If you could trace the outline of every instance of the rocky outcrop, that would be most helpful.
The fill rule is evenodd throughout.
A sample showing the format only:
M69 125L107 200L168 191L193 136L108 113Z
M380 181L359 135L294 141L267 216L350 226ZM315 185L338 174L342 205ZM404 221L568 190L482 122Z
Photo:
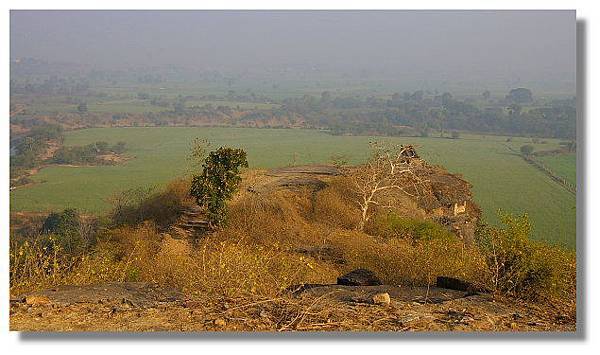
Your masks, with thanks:
M182 293L172 288L165 288L154 284L142 282L126 282L122 283L114 282L108 283L82 286L64 285L49 289L34 292L23 295L11 301L19 303L24 303L30 305L57 305L64 306L79 303L90 303L94 304L107 303L120 303L138 307L152 307L162 303L176 302L184 299Z
M374 272L366 269L357 269L337 278L337 285L354 286L375 286L383 284L380 279L376 276Z

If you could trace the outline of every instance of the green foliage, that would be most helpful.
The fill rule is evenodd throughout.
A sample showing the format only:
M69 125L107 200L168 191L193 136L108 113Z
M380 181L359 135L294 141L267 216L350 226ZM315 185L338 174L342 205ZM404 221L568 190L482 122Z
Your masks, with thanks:
M523 155L528 156L532 154L534 150L534 147L531 145L524 145L520 147L520 151Z
M421 219L403 218L394 213L389 213L376 219L375 226L375 233L381 236L389 238L397 238L410 239L414 241L423 240L455 240L456 238L451 232L441 225L432 221Z
M109 145L107 142L103 141L99 141L95 143L95 145L96 151L101 154L105 154L109 152L110 150Z
M122 141L118 141L112 148L112 151L117 154L121 154L125 152L126 150L126 143Z
M572 297L575 290L576 270L575 254L558 247L530 240L532 227L527 214L516 216L499 212L500 218L504 226L503 228L484 226L478 231L477 238L480 249L486 258L487 264L489 269L491 286L495 291L524 298L532 298L551 295L565 297Z
M207 208L209 220L213 225L218 226L223 224L226 219L227 210L226 201L231 198L238 188L241 181L240 168L248 167L246 152L241 149L237 149L221 147L210 153L203 164L203 170L201 175L192 177L191 195L196 198L198 204Z
M52 140L63 141L63 130L60 125L50 124L41 124L43 125L33 127L25 136L18 140L14 148L14 154L11 158L11 166L14 168L31 168L36 166L40 161L40 155L45 151L48 146L48 141Z
M39 161L38 156L45 148L47 146L46 142L37 140L31 137L25 137L16 145L15 149L15 153L10 159L10 163L13 168L19 167L24 168L31 168L35 166Z
M81 231L82 222L80 217L76 210L72 209L66 209L59 213L51 213L45 220L42 227L42 234L50 235L52 239L56 239L63 250L69 253L74 253L85 247L85 245Z
M119 142L112 147L106 141L98 141L94 143L81 146L64 146L57 150L52 158L52 162L59 164L86 164L105 163L105 161L98 159L98 155L101 155L111 153L120 154L125 151L125 142Z
M511 90L510 90L509 94L506 97L507 101L521 104L522 103L528 103L533 101L533 96L532 91L526 88L516 88Z
M349 160L348 156L341 154L332 154L330 158L329 162L333 165L339 168L341 168L347 166Z
M460 133L457 131L452 131L451 133L451 137L454 139L456 139L460 138Z

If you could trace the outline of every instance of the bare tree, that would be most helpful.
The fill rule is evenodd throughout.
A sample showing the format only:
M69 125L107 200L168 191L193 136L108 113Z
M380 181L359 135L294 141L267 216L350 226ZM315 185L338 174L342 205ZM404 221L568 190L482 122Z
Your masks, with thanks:
M392 145L382 145L375 142L371 143L372 155L368 161L353 171L350 175L356 195L356 200L361 212L361 219L357 229L363 230L366 224L372 216L372 207L377 206L387 208L393 207L386 203L386 198L393 190L415 197L419 195L424 181L417 176L411 163L413 159L418 158L412 146Z

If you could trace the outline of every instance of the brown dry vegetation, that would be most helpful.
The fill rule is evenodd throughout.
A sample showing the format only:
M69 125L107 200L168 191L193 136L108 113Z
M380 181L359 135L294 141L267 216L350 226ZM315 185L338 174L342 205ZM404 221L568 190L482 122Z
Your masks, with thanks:
M302 318L304 329L353 329L353 324L366 323L360 329L403 329L403 324L372 326L379 314L355 309L336 310L340 305L323 306L319 300L299 304L285 295L284 290L293 285L308 283L325 284L334 283L340 274L358 268L372 269L385 284L409 286L432 286L439 275L457 277L510 296L532 300L553 299L550 303L564 305L574 320L575 274L574 255L552 247L527 244L527 252L538 255L532 262L544 267L527 266L517 278L506 273L502 282L511 283L520 278L531 282L531 270L551 274L544 281L522 289L500 287L488 253L476 243L465 243L449 231L439 232L442 237L420 238L417 230L407 217L426 223L425 228L443 228L430 219L425 220L425 212L409 201L397 208L402 228L391 227L387 220L390 210L375 210L375 217L366 224L364 233L357 228L361 217L359 207L354 205L347 176L327 177L327 187L320 190L310 186L297 186L293 188L269 188L272 179L260 172L250 171L245 174L241 190L230 204L228 223L224 228L193 240L175 239L165 229L190 205L189 182L182 180L173 182L164 191L147 195L136 201L117 202L112 218L116 227L100 230L96 243L90 251L77 255L64 255L58 247L32 241L11 246L11 295L64 284L83 285L111 281L144 281L177 288L193 299L203 299L207 308L216 299L242 303L265 302L270 304L274 312L289 312L287 319L290 325ZM279 329L283 324L267 325L259 321L254 329ZM341 316L332 316L336 312L348 315L364 317L352 322ZM317 316L310 312L311 307L319 309ZM512 255L507 247L505 253L506 260ZM437 329L431 324L419 329Z

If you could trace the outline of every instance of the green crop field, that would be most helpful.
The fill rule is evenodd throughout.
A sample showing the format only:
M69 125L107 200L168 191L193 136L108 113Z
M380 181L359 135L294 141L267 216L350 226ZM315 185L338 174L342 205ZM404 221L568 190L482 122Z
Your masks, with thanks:
M565 179L570 183L576 187L576 153L571 154L563 154L547 156L537 157L536 159L543 163L545 165L557 175Z
M186 172L186 157L193 137L207 138L216 147L223 144L247 149L250 166L256 168L268 168L293 164L327 162L333 154L347 155L349 163L362 161L368 154L368 142L372 140L391 140L405 144L415 144L423 157L432 163L443 165L452 172L461 174L472 183L475 199L480 205L488 222L497 223L496 211L500 209L517 213L528 212L533 222L536 238L575 247L576 199L573 195L509 150L506 145L516 149L529 141L525 138L513 138L511 142L506 142L506 137L474 135L464 135L459 139L402 137L394 138L351 136L332 136L326 133L312 130L272 129L162 127L158 128L99 128L69 132L66 137L66 145L81 145L101 140L111 143L126 141L129 155L135 157L120 166L76 167L52 167L43 169L34 178L37 184L11 191L11 211L47 211L73 207L89 213L102 213L111 207L107 199L115 192L141 186L158 186ZM558 146L558 141L548 140L542 149L551 149ZM565 174L576 166L565 166Z

